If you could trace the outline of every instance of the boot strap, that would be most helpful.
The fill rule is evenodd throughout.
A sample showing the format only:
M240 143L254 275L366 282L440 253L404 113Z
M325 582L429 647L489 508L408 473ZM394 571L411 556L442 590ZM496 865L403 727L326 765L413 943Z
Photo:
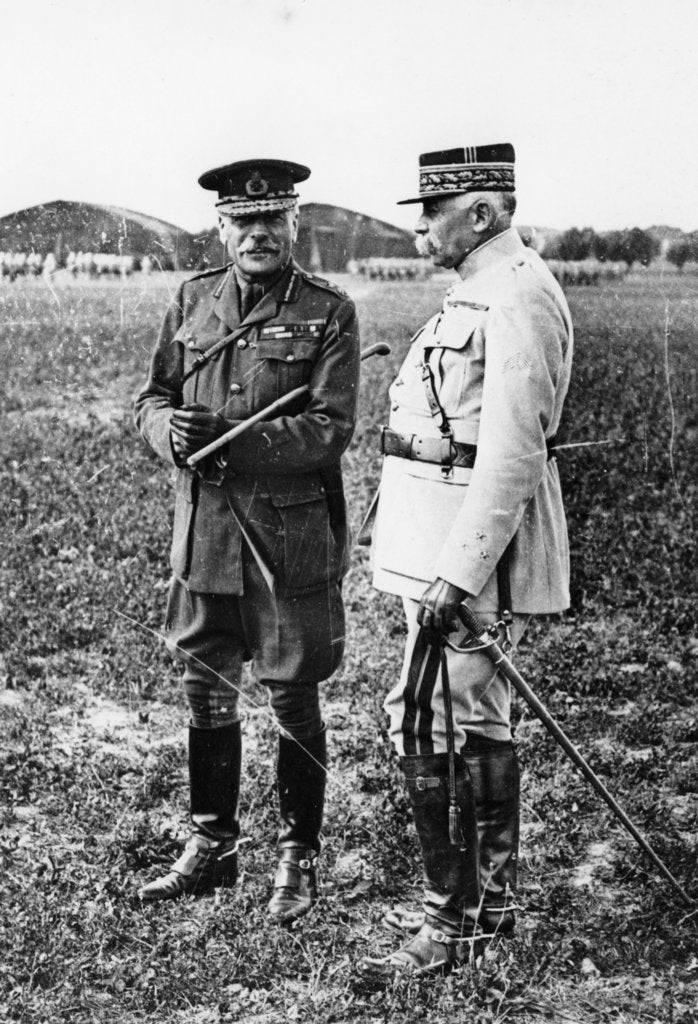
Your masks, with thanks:
M213 841L197 835L193 835L189 838L181 855L173 865L171 871L186 877L190 876L201 866L201 862L210 858L221 861L237 853L239 841L235 841L231 848L225 848L222 841Z
M466 946L471 943L478 941L486 937L481 927L476 923L472 921L472 930L470 934L460 935L449 934L440 927L436 927L427 921L422 926L421 931L431 940L437 943L450 947Z
M314 852L308 851L312 855L296 859L294 855L295 851L283 851L278 864L274 884L274 888L296 888L304 875L312 879L318 858Z
M465 942L473 941L473 937L464 938L464 937L449 936L440 929L434 929L429 937L434 942L448 946L457 946L462 944Z
M419 932L397 951L381 958L365 958L368 964L386 966L394 965L412 967L418 975L443 968L447 969L469 958L475 942L486 937L476 925L473 929L473 934L468 936L451 935L425 921ZM426 952L431 957L427 962L420 964L419 959L424 957ZM436 947L443 947L443 954L438 948L433 950L432 945Z

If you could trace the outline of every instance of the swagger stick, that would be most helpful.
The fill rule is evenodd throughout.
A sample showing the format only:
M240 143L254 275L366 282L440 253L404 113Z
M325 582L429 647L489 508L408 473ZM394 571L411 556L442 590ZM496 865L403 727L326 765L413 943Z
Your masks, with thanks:
M187 459L187 464L192 468L210 454L216 451L251 427L255 423L272 416L285 405L309 392L309 385L303 385L282 396L268 406L254 414L199 450Z
M475 637L484 653L511 683L591 785L665 878L681 896L688 906L695 906L696 901L689 896L603 784L542 703L523 679L510 660L503 652L486 627L467 605L460 605L458 615L463 624ZM467 648L463 648L463 653L467 653Z
M187 460L187 464L192 468L210 454L216 451L244 432L257 422L270 418L283 407L298 398L308 393L310 389L308 385L303 385L282 396L268 406L254 414L225 433L192 455ZM387 355L391 350L387 343L376 343L361 352L361 361L376 355Z

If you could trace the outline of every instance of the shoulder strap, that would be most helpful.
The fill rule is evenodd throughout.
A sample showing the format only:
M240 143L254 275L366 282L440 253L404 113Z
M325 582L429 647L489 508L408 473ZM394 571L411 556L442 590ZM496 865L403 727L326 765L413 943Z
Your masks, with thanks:
M301 274L305 281L323 290L329 291L339 298L343 300L350 298L347 292L334 283L305 270L296 265L295 269Z
M211 348L204 352L197 355L194 363L190 368L183 376L182 381L186 381L194 374L199 372L206 363L223 349L234 341L251 326L247 324L240 326L214 344Z
M442 473L446 478L452 473L453 459L453 432L449 421L436 393L433 375L428 360L428 356L425 351L422 366L422 381L424 385L428 404L432 416L435 420L440 431L442 440L441 457L441 467Z
M188 278L186 283L221 274L225 274L231 271L233 264L229 263L221 267L214 267L205 269L193 275L192 277Z

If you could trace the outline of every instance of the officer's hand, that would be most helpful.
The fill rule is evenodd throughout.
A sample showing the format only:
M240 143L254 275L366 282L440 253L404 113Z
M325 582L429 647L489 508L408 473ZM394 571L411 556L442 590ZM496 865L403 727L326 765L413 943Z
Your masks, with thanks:
M177 455L182 458L187 458L219 437L229 429L230 425L225 418L201 405L194 404L183 406L173 411L170 422L173 447Z
M427 589L422 596L417 615L418 622L425 630L430 641L435 642L443 635L447 634L458 627L459 621L456 614L458 607L467 595L466 591L438 577Z

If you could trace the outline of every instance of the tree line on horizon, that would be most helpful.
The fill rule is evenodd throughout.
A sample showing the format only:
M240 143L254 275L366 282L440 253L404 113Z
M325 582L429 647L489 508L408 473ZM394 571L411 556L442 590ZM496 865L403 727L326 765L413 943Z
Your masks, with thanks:
M649 231L636 227L629 229L597 233L590 227L581 228L573 227L547 239L542 254L546 260L558 260L572 262L595 259L601 262L626 263L629 270L636 262L647 267L661 251L661 241Z

